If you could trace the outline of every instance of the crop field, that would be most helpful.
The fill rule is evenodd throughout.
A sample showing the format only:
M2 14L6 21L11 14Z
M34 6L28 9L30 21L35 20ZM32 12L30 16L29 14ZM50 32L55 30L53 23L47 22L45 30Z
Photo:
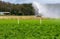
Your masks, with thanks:
M41 21L41 25L40 23L40 20L19 20L19 24L18 24L16 19L0 19L0 39L60 39L60 20L58 19L44 19Z

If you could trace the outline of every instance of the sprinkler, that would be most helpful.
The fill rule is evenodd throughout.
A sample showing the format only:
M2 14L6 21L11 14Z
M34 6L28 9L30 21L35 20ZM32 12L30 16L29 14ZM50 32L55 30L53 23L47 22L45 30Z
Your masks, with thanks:
M40 24L42 24L42 19L41 19L43 11L42 5L41 7L39 3L34 1L32 4L33 7L35 11L35 15L36 17L40 17Z
M19 17L17 17L17 22L19 26Z

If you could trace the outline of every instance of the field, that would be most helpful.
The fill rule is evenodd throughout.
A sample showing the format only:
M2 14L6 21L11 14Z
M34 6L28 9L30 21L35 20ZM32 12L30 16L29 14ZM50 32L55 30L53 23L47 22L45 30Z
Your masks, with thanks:
M18 24L16 19L0 19L0 39L60 39L60 20L58 19L43 19L41 24L40 25L40 20L35 20L37 19L33 20L34 19L30 20L19 20L19 24Z
M28 20L33 19L40 19L40 17L32 16L0 16L0 19L19 19L17 18L22 19L30 19Z

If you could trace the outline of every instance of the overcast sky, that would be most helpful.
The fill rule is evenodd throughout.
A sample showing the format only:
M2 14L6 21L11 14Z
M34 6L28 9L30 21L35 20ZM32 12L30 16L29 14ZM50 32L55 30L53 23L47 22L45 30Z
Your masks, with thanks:
M37 2L45 4L46 3L60 3L60 0L2 0L2 1L14 3L21 3L19 4L24 3L32 3L33 1L37 1Z

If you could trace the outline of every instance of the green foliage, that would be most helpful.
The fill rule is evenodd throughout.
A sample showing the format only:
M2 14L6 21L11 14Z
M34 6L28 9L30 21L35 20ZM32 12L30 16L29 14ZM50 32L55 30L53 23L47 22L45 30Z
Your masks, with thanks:
M32 4L15 4L4 2L0 1L0 12L10 12L11 15L34 15L34 13L33 9Z
M39 20L22 20L18 21L20 22L18 25L17 20L8 20L2 19L4 20L0 20L0 39L60 39L60 22L57 18L57 20L51 19L46 20L42 20L42 24L40 24Z

